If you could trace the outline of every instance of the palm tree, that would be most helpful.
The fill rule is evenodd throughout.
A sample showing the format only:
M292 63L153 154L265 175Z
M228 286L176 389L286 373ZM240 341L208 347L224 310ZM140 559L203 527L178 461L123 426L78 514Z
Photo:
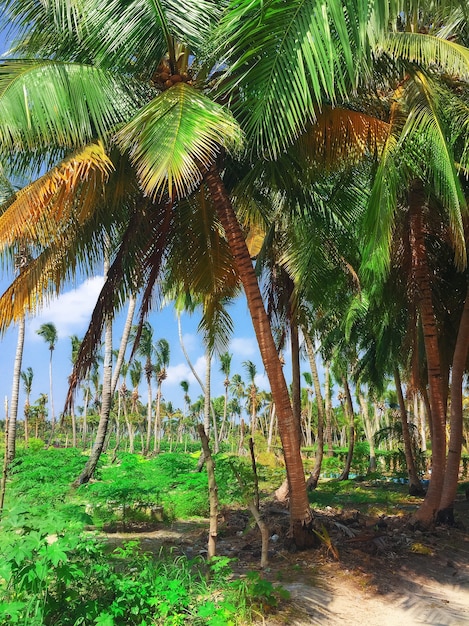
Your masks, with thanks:
M29 436L28 421L30 409L30 398L32 389L33 377L34 376L32 367L28 367L25 371L21 371L21 378L23 382L24 391L26 396L24 406L24 428L25 446L28 447L28 440Z
M70 405L70 410L72 429L72 447L76 447L77 445L76 418L75 413L75 403L73 399ZM76 361L81 343L81 341L76 334L70 337L72 351L71 358L72 366Z
M143 454L147 454L149 449L153 421L152 416L152 380L154 369L153 358L154 354L153 333L153 329L150 323L144 322L140 327L134 326L131 331L131 338L138 341L138 345L135 352L140 356L145 359L144 368L145 376L147 383L147 420L146 441Z
M58 337L56 326L51 322L48 323L43 323L37 331L37 334L41 336L48 345L50 353L49 366L49 386L50 392L49 396L51 415L51 421L52 433L54 432L55 424L55 419L53 397L53 387L52 364L53 353Z
M119 131L119 147L128 148L147 196L155 199L165 186L172 206L176 194L183 195L204 177L243 282L266 370L275 398L291 489L291 510L294 529L299 536L311 518L295 425L282 369L244 239L214 159L221 146L229 146L239 135L237 127L222 109L193 87L196 65L187 66L192 59L188 46L197 53L218 14L218 3L206 2L191 3L191 19L187 21L187 8L171 2L171 12L159 2L139 8L138 19L134 19L135 6L120 7L90 0L63 12L59 9L48 12L39 5L31 11L20 3L5 2L5 14L11 22L27 25L28 35L18 48L37 58L41 52L49 59L47 67L41 65L41 78L46 71L57 88L58 110L42 105L25 108L54 118L51 124L38 121L5 120L11 138L25 143L18 126L29 129L27 139L45 152L51 147L64 150L91 140L95 129L102 133L122 121L130 122ZM303 129L305 117L314 117L317 101L346 93L348 81L354 82L358 64L354 63L354 54L368 49L363 43L366 32L361 21L348 20L338 11L316 12L295 2L278 5L273 12L264 12L263 3L247 3L230 8L222 21L218 39L224 45L217 55L226 61L236 86L241 83L246 99L238 114L246 126L248 138L262 152L266 145L272 156ZM97 331L104 308L116 306L116 284L110 278L96 315L89 341L85 338L83 355L98 335ZM164 85L164 90L158 94L146 85L151 101L130 91L129 71L140 78ZM71 99L61 78L65 75L80 85L72 94L83 94L83 100ZM265 48L256 59L258 46L254 44L255 55L246 59L246 41L259 38ZM270 80L252 83L251 63ZM32 87L39 63L32 63L24 77ZM106 68L121 69L123 81L109 79ZM317 60L331 55L328 71L318 71ZM58 65L50 62L51 57L74 61L73 69L65 63ZM206 77L212 82L211 72L202 66L199 83ZM43 139L43 131L60 127L60 132ZM294 59L294 71L286 71L284 63ZM297 88L293 88L285 76L296 77ZM88 65L82 72L76 62L87 60ZM74 24L87 24L78 36ZM385 24L388 16L381 10L377 14ZM40 99L43 92L36 91L28 97ZM252 107L253 93L261 106ZM115 47L115 32L119 33L120 45ZM286 38L284 23L292 24ZM302 71L298 71L297 58L302 58ZM71 9L74 19L63 20ZM158 150L163 146L171 146L171 152ZM319 35L313 39L307 35L311 30ZM160 63L166 51L168 55L167 62ZM31 93L21 87L18 93ZM14 83L18 76L13 66ZM267 62L271 71L261 67ZM167 141L170 133L176 141ZM283 88L285 98L277 92ZM99 67L92 62L99 58Z
M170 347L168 341L162 338L158 340L155 346L156 363L154 367L157 385L156 410L154 432L154 452L159 452L160 442L161 418L160 412L161 408L161 401L162 395L161 390L163 381L167 378L167 369L169 365L170 355Z
M227 112L195 88L217 80L207 67L188 65L202 48L218 16L219 2L190 2L190 21L187 7L174 2L124 6L92 0L64 8L59 1L49 12L43 6L9 0L4 2L5 18L29 31L18 48L35 58L35 62L7 66L11 70L4 80L13 86L2 94L22 106L5 107L2 151L9 156L13 145L29 157L32 146L36 157L39 149L49 160L95 139L96 132L104 139L121 123L117 138L119 150L127 150L148 199L145 208L160 199L161 211L145 212L145 222L157 213L161 220L160 236L152 250L149 275L142 270L139 277L151 275L146 302L159 272L162 250L175 201L193 189L203 177L225 233L242 280L277 409L291 491L292 522L298 539L311 519L299 449L298 434L279 357L246 245L215 157L239 138L239 129ZM373 25L373 43L400 11L397 3L372 2L358 12L352 2L339 12L335 2L311 6L298 0L286 3L281 0L260 1L244 0L227 5L215 40L217 60L223 59L224 75L220 77L220 85L233 96L234 110L246 134L250 154L276 158L305 130L305 123L314 120L324 99L335 102L357 85L359 76L364 75L362 59L371 50L368 26ZM126 229L126 244L118 248L114 275L108 280L93 319L93 329L83 346L83 356L95 342L106 312L120 303L119 281L122 276L122 259L136 240L137 228ZM56 90L57 107L49 107L35 79L46 74ZM67 264L49 263L57 278L52 284L58 289ZM76 239L70 249L90 244L91 220L86 238ZM100 173L106 178L112 166L100 155ZM6 317L17 316L24 302L16 300ZM141 92L132 89L131 74L145 83ZM393 51L395 37L378 42ZM135 288L135 275L128 273L126 288ZM148 233L138 249L150 251ZM143 261L134 253L132 262L136 267ZM23 107L24 95L36 103ZM41 55L47 58L47 64L36 61ZM36 267L47 260L43 255ZM75 25L83 26L78 34Z
M223 417L219 436L222 441L224 433L226 427L227 421L228 394L230 383L231 364L232 358L232 354L225 352L220 355L220 370L224 375L225 378L223 383L225 388L224 399Z
M248 378L248 387L247 391L248 401L248 406L250 410L250 418L251 434L254 435L257 428L257 399L258 389L255 383L255 378L257 374L257 369L255 364L249 360L245 360L242 364L246 371Z
M18 335L13 372L12 393L10 409L8 432L7 451L7 463L11 463L15 459L16 443L16 428L18 408L19 396L20 377L23 352L25 329L25 321L23 316L18 323Z

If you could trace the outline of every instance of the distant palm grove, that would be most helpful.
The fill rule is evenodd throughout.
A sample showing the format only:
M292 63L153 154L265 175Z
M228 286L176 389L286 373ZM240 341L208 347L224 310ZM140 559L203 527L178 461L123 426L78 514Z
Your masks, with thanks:
M285 468L285 482L277 495L289 503L291 533L298 548L309 546L314 518L308 495L325 475L345 479L354 474L403 472L412 494L422 496L412 522L427 527L438 521L454 522L453 508L459 477L467 475L469 432L467 388L469 321L467 244L469 183L469 9L467 1L359 0L56 0L52 2L2 0L1 20L12 46L0 62L0 252L11 284L0 299L0 332L16 324L18 341L5 434L4 484L19 447L82 447L88 458L73 485L88 483L103 452L154 455L167 451L186 453L199 448L205 432L213 454L248 455L251 437L255 454L273 455ZM43 324L38 332L50 351L50 389L31 399L33 370L22 365L25 321L78 276L89 277L104 270L105 280L84 337L71 337L69 389L65 408L54 406L53 356L58 334L53 324ZM153 329L148 314L168 302L178 313L199 311L207 368L196 384L181 380L179 403L164 402L164 387L172 346ZM229 342L234 330L228 304L237 298L246 298L270 390L256 388L256 364L246 359L242 371L232 371ZM211 367L223 372L225 393L213 398L210 382ZM122 337L113 342L113 318L117 311L128 311ZM284 374L284 358L291 359L288 377ZM20 389L27 402L19 407Z

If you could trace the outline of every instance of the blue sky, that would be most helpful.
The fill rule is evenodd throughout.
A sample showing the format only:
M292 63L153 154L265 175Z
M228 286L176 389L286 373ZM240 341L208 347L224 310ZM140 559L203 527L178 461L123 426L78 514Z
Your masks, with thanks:
M103 282L103 277L98 275L84 282L77 279L76 285L70 285L60 297L54 300L35 317L27 320L27 324L22 369L32 367L34 373L32 395L32 402L41 394L49 392L49 352L47 344L36 332L42 323L53 322L58 330L58 340L53 356L54 404L57 415L62 410L67 388L67 378L71 371L71 347L70 336L76 334L81 338L86 331L92 310ZM154 328L154 339L165 338L170 342L171 354L168 375L163 387L164 398L178 407L183 406L180 382L185 379L190 382L189 395L193 401L200 395L201 391L189 368L179 344L176 315L170 306L161 311L153 311L148 319ZM258 373L256 382L260 389L270 389L260 357L245 299L242 295L230 310L236 327L228 350L233 354L232 373L238 373L246 380L242 361L251 360L256 364ZM12 372L17 340L17 327L11 327L0 340L0 397L2 401L11 396ZM191 316L183 315L182 321L185 346L196 369L203 379L205 369L204 350L197 328L200 316L196 313ZM212 396L224 394L223 380L218 361L214 358L212 369ZM120 340L125 310L114 319L114 343L117 348ZM3 273L0 277L0 292L4 291L14 276ZM5 36L0 31L0 55L8 48ZM286 374L289 378L289 355L286 354ZM25 395L21 388L19 416ZM142 384L141 393L145 402L145 388ZM306 363L302 363L302 370L308 369Z

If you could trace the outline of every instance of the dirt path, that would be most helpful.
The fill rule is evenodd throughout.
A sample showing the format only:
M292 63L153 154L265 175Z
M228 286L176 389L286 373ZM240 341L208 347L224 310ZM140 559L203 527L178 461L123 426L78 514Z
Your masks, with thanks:
M370 525L370 519L358 519L347 526L349 520L333 512L321 521L329 529L330 539L340 559L334 558L330 548L324 545L317 550L292 553L281 539L287 516L278 511L270 516L270 526L274 529L269 568L263 575L290 592L290 599L282 604L278 613L262 616L258 626L307 626L318 624L357 626L469 626L469 533L469 501L457 502L457 516L461 521L460 528L439 528L427 533L410 530L400 517L380 519L380 528ZM217 553L237 558L237 570L241 575L250 570L259 570L259 540L257 530L249 527L249 516L241 512L234 512L221 522ZM155 552L162 546L170 546L191 557L205 553L206 529L203 523L178 522L170 528L162 528L150 533L107 535L111 544L130 538L140 538L143 549Z

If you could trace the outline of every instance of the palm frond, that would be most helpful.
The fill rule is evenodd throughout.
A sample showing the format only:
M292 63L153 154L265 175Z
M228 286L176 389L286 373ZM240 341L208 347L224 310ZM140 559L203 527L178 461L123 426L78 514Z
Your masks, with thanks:
M233 117L222 107L184 83L177 83L147 105L124 127L118 132L118 143L124 149L128 149L145 192L154 198L167 190L170 196L176 195L182 197L196 188L202 179L201 166L208 167L222 147L229 149L239 147L241 142L241 132Z
M467 79L469 75L469 49L453 41L426 34L405 32L390 33L378 42L378 48L395 58L400 58L427 68L436 65L449 74Z
M415 100L415 107L410 113L402 132L401 142L408 141L418 143L426 171L426 178L432 180L433 192L439 199L448 215L449 229L455 253L455 262L458 269L463 269L467 264L464 230L462 222L462 214L466 209L466 204L457 173L450 137L449 129L445 127L444 120L439 113L439 95L429 79L423 73L417 73L414 78L415 84L422 97Z
M307 123L315 120L318 108L325 101L335 102L339 98L347 98L357 83L358 76L363 70L360 60L368 49L366 28L371 12L372 2L338 2L331 0L319 3L314 0L267 0L246 0L233 2L222 21L219 34L220 48L225 56L228 68L221 80L222 90L237 95L233 105L240 116L249 141L261 153L275 158L299 136Z
M72 214L79 225L88 219L91 211L102 198L103 187L114 167L101 142L88 146L71 156L58 166L31 184L16 193L14 200L0 218L0 251L17 241L34 246L44 246L57 237L57 230L69 222Z
M137 92L128 88L123 81L118 81L108 72L89 66L33 60L29 61L0 61L0 145L3 157L7 159L10 151L35 150L43 146L61 147L75 149L88 143L98 137L106 137L117 125L130 117L137 107Z
M326 107L318 116L316 121L300 138L297 143L301 156L314 164L327 169L335 168L337 169L356 164L366 156L378 157L386 144L390 130L390 124L372 116L359 112L338 107L332 108Z

